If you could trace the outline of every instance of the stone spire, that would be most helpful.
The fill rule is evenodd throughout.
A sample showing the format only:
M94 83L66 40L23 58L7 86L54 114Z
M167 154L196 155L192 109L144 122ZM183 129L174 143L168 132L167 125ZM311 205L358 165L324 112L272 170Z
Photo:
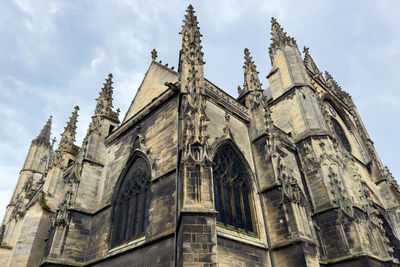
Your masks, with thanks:
M99 97L97 98L97 102L94 115L110 115L112 110L112 103L113 97L112 99L113 89L112 84L113 84L112 80L113 76L111 73L109 73L105 83L102 85L104 85L100 93L99 92Z
M245 62L243 66L244 72L244 81L243 89L240 93L239 91L239 96L252 91L261 90L261 84L258 76L259 72L257 70L248 48L244 48L244 54Z
M73 111L69 121L64 129L64 131L61 135L61 138L58 149L73 149L74 147L75 138L76 134L76 126L78 114L79 107L75 105L74 111Z
M32 140L32 143L37 145L41 144L46 146L50 146L50 136L51 132L52 116L50 116L48 120L42 129L40 133L37 137L36 139Z
M193 149L201 151L196 154L196 160L202 160L206 155L206 145L208 137L206 133L207 123L207 119L205 111L204 82L204 66L203 55L200 37L202 36L200 33L197 20L192 5L189 5L181 33L182 37L182 47L180 52L179 69L180 75L181 91L184 95L183 105L182 109L184 113L183 142L184 156L194 155Z
M180 33L182 36L182 48L180 52L180 63L179 72L181 72L183 62L184 63L189 63L199 65L204 65L202 48L201 43L200 37L203 37L200 33L200 28L198 27L198 23L197 18L194 14L195 12L192 5L188 5L187 13L185 16L184 24Z
M287 35L287 33L283 31L283 29L274 17L272 17L271 20L271 41L272 41L269 48L269 54L272 62L275 52L280 49L282 49L287 46L289 46L297 48L297 45L295 39Z

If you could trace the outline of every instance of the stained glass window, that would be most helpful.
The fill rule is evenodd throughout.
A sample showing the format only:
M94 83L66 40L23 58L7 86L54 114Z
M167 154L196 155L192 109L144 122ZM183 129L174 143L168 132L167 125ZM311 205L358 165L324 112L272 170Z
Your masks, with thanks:
M144 234L148 223L148 212L150 204L150 185L151 183L150 168L147 162L142 157L137 157L126 172L122 178L122 182L118 190L114 205L114 223L113 228L114 230L112 243L114 246Z
M331 119L333 126L335 132L339 140L338 140L348 152L351 152L351 146L342 127L341 126L338 121L331 117Z
M251 211L251 193L250 178L244 165L235 151L228 143L219 148L214 158L213 176L214 188L215 208L218 212L217 221L227 226L233 226L234 228L248 232L254 232L254 228Z

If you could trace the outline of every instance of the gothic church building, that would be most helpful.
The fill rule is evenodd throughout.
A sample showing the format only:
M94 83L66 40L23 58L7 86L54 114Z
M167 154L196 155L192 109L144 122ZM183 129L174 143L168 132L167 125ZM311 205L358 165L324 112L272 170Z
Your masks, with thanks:
M387 168L383 166L351 98L326 71L323 76L305 47L303 57L294 39L286 34L273 17L269 52L272 67L268 75L269 88L262 88L255 64L248 49L244 49L244 82L236 99L206 79L198 23L193 8L189 5L181 33L182 45L179 55L179 68L175 70L156 61L157 55L153 50L151 64L122 122L112 105L112 74L108 76L101 91L85 138L80 147L74 144L79 107L75 107L56 150L50 139L51 117L31 145L0 229L0 266L294 266L400 266L400 188Z

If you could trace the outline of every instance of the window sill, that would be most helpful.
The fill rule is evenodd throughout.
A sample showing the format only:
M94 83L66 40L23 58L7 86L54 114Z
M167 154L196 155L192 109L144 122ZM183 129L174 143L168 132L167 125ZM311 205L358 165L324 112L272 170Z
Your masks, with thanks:
M145 238L145 235L143 235L126 243L120 245L109 250L108 250L106 255L112 254L115 252L121 252L126 250L129 249L133 248L144 242Z
M243 243L247 243L247 244L262 248L267 249L267 246L263 243L262 243L260 239L254 236L249 235L245 233L241 233L240 231L236 231L229 229L226 228L222 226L217 225L217 235L220 236L224 237L228 239L232 239Z

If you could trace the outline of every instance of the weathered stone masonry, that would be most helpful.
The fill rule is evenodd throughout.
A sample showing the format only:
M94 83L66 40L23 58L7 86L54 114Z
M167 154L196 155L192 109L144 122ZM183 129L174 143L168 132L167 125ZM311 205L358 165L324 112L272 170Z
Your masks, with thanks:
M113 77L110 73L100 92L87 133L80 147L74 144L79 106L75 107L57 149L53 149L54 141L50 141L51 117L31 145L0 229L0 266L275 266L400 266L400 189L388 169L381 162L350 95L343 90L328 72L321 73L305 46L302 56L294 39L286 34L276 20L272 17L271 42L268 52L272 67L268 75L269 87L263 87L249 49L244 49L244 83L238 90L238 97L234 98L206 79L200 31L193 7L189 5L181 33L182 43L177 71L157 61L156 49L151 52L152 62L122 122L112 105Z

